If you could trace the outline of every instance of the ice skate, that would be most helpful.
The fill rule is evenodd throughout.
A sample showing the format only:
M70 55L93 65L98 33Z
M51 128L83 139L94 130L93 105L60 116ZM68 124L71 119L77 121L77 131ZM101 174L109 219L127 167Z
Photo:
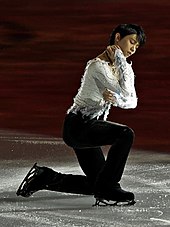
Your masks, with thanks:
M81 194L92 195L93 193L91 186L88 184L87 179L85 176L80 175L64 174L54 171L51 169L47 167L43 167L37 166L36 162L28 173L24 179L16 192L17 196L29 197L30 196L34 193L40 190L48 190L62 192L78 194Z
M37 164L38 163L35 163L26 176L20 185L16 193L18 197L20 195L24 197L28 197L32 195L35 192L41 189L42 189L42 185L41 188L39 185L40 181L42 178L41 176L44 171L42 167L38 167Z
M116 185L116 186L111 189L113 190L109 190L108 191L107 186L105 190L100 190L96 192L94 198L95 196L96 201L94 205L92 206L127 206L134 205L136 203L134 199L134 194L131 192L126 191L121 188L119 184Z

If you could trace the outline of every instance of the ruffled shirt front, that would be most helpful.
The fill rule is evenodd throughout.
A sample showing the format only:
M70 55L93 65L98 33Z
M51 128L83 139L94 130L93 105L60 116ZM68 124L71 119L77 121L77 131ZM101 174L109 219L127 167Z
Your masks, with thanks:
M103 114L106 121L111 105L119 107L124 109L133 108L137 107L137 98L134 83L135 76L131 64L127 63L126 59L123 54L121 50L117 49L115 52L115 60L113 69L109 64L110 63L105 61L98 58L93 59L88 61L82 78L81 85L76 96L74 97L74 101L72 105L67 112L68 113L72 112L73 113L81 112L82 116L87 116L91 119L96 117L98 118ZM115 98L114 103L106 102L103 98L103 93L106 89L110 90Z

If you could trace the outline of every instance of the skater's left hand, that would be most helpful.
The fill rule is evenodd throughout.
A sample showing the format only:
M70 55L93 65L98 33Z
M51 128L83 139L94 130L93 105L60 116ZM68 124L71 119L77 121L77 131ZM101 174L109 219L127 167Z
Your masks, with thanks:
M111 63L113 64L115 60L114 57L116 49L120 49L121 51L121 48L117 45L111 45L107 46L106 50L105 50L107 54L107 56L108 56Z

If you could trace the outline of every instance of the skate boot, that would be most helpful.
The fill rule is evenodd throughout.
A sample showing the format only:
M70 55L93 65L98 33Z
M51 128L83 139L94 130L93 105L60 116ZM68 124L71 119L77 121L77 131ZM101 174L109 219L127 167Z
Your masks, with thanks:
M122 206L133 205L137 202L134 201L134 194L131 192L126 191L121 188L119 183L117 183L111 190L106 187L105 189L100 190L96 190L94 197L95 197L96 201L94 205L92 206L108 206L106 205L113 206ZM109 201L112 201L110 204Z
M41 167L37 166L37 163L35 163L26 176L19 187L16 193L18 197L20 195L24 197L28 197L30 196L37 191L40 190L44 189L46 184L47 178L47 173L46 167Z
M40 167L35 163L26 176L19 187L16 193L18 197L20 195L24 197L28 197L30 196L34 193L40 190L48 190L53 191L70 193L79 194L83 194L90 195L94 194L93 191L92 187L88 182L86 176L78 175L67 174L63 174L59 172L54 171L51 169L47 167Z

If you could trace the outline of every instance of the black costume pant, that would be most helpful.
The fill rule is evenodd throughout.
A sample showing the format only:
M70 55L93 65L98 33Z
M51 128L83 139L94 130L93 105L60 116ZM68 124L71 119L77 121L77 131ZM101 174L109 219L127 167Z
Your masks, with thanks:
M83 118L80 113L76 114L71 113L66 116L63 128L63 138L66 144L74 149L76 155L80 165L85 175L80 175L62 174L60 182L55 176L55 172L53 170L53 176L54 176L47 186L46 190L47 189L51 190L75 193L89 194L93 194L95 187L110 187L120 181L122 176L129 152L133 142L134 134L132 130L127 126L107 121L94 119L90 120L87 118ZM107 155L106 160L101 148L104 145L111 145Z

